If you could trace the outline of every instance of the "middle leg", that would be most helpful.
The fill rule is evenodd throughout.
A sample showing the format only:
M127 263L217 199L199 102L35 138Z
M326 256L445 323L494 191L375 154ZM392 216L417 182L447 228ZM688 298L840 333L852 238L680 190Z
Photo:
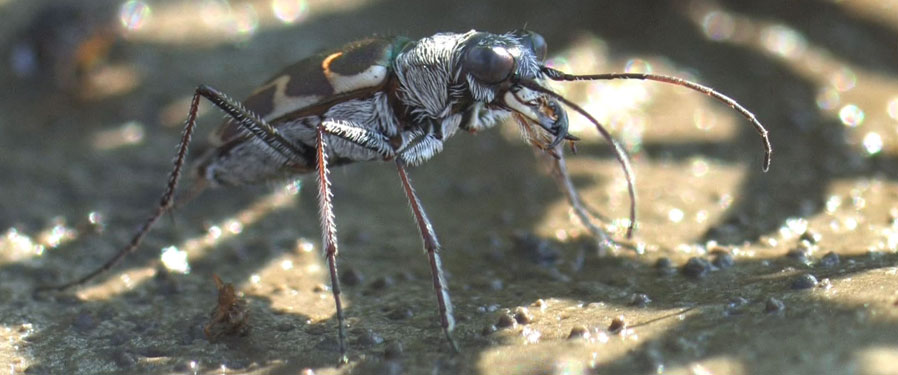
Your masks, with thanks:
M404 164L401 158L397 158L396 163L403 187L418 225L430 263L434 288L436 292L439 312L442 326L450 345L455 352L459 351L458 347L451 334L455 325L448 287L445 279L439 254L440 246L437 237L416 193L406 172Z
M326 131L324 125L318 125L317 130L317 175L319 190L319 209L323 237L322 242L330 273L332 290L335 302L338 325L338 342L340 353L339 363L348 363L343 311L340 296L341 292L336 264L337 246L336 227L333 210L332 194L327 166L327 157L325 137Z

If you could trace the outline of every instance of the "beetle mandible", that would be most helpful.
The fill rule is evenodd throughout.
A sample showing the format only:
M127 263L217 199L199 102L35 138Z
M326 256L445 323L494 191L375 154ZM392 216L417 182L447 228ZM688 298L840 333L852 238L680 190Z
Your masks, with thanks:
M95 271L68 283L50 288L59 290L82 284L106 271L136 249L158 219L171 209L196 122L199 102L204 97L230 116L213 135L214 148L201 157L195 170L199 187L254 184L313 172L317 177L323 249L327 260L336 308L340 362L347 362L344 321L336 263L337 240L328 167L361 161L394 161L429 258L442 328L452 349L459 350L451 334L455 325L447 284L443 276L438 239L407 174L405 166L421 164L442 150L444 141L461 130L474 132L492 127L510 116L517 121L528 143L554 157L553 173L579 218L604 245L612 242L602 229L592 224L568 175L562 155L564 141L573 145L577 138L569 133L565 105L590 120L612 147L627 179L631 203L627 237L631 236L636 223L634 181L627 154L594 117L574 103L546 88L545 81L636 79L665 82L697 90L729 105L748 119L760 135L764 149L763 171L768 169L772 150L766 131L753 114L733 100L705 86L674 77L652 74L630 73L571 75L544 65L547 47L543 37L526 29L500 34L472 31L464 33L440 33L418 40L401 37L374 37L347 44L337 49L316 54L284 69L240 102L209 86L200 84L194 94L168 182L158 205L125 247Z

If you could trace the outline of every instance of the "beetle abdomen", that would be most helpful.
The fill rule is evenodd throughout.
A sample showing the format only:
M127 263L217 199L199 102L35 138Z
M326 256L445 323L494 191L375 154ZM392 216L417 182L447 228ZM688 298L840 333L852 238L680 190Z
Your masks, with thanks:
M386 83L392 73L393 60L396 55L409 40L402 37L374 37L349 43L337 49L323 52L313 55L285 68L254 91L243 103L247 109L255 113L277 128L282 119L289 121L294 118L323 114L334 104L351 97L364 97L382 88ZM211 141L215 145L224 145L243 135L238 125L227 119L213 136Z

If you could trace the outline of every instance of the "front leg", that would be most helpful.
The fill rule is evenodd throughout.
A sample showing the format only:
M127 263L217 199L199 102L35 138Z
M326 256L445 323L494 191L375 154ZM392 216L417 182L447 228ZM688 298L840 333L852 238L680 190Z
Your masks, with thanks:
M437 296L437 300L442 326L450 345L455 352L459 351L458 347L451 335L455 325L448 287L445 279L439 254L440 246L432 225L429 220L412 186L405 169L404 162L400 159L396 159L396 163L402 184L419 228L424 244L424 248L428 255L430 263L434 288Z
M582 223L598 241L600 251L612 248L615 242L611 240L605 230L595 223L603 219L589 210L584 204L570 177L561 147L557 147L555 155L544 152L537 151L538 156L546 162L551 164L551 173L559 187L565 194L571 207L578 218Z

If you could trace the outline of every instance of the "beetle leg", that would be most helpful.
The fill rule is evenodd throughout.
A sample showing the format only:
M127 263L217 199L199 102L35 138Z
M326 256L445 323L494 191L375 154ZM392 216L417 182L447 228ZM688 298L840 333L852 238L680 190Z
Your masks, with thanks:
M196 123L200 94L196 93L192 99L187 120L177 150L177 154L163 194L156 208L140 227L127 246L122 249L102 265L91 272L75 280L59 285L38 287L35 291L54 290L61 291L77 285L81 285L112 268L126 256L136 250L144 237L158 220L173 206L173 199L176 187L181 175L188 148Z
M198 108L201 97L206 98L238 122L240 126L263 141L288 159L298 158L302 153L295 146L278 134L276 130L256 114L248 110L239 102L211 87L206 85L199 85L195 91L189 109L188 115L166 187L160 200L153 212L143 223L127 245L102 265L91 272L75 280L59 285L37 287L36 292L55 290L60 291L83 284L111 269L128 255L136 251L143 239L159 219L173 208L175 191L181 177L189 146L198 115Z
M544 153L538 153L546 160L552 162L551 171L552 175L567 198L570 205L576 215L581 222L598 241L600 251L604 251L613 247L616 243L610 239L604 229L595 224L596 221L602 221L600 216L589 209L582 201L580 196L572 182L570 175L567 169L562 147L555 147L557 157L546 157Z
M279 134L277 130L269 124L257 114L249 110L240 102L231 98L225 94L207 85L199 85L195 95L202 95L238 122L241 127L265 143L277 152L289 160L300 158L305 152Z
M392 145L387 137L380 133L369 130L360 126L354 126L348 123L335 120L328 120L321 123L326 133L337 136L359 146L366 148L379 154L388 160L396 155Z
M453 316L453 310L447 285L439 256L440 246L435 232L407 175L404 163L401 159L396 159L396 163L402 184L418 226L430 263L434 288L436 292L439 312L442 326L450 345L455 352L459 351L457 344L451 335L455 325L455 320Z
M319 188L319 206L323 240L322 241L329 268L338 324L338 339L340 354L340 363L348 363L346 352L346 341L343 310L340 296L341 292L336 265L337 246L336 227L334 217L332 200L333 196L328 175L325 137L326 131L323 125L318 125L317 130L317 176Z

